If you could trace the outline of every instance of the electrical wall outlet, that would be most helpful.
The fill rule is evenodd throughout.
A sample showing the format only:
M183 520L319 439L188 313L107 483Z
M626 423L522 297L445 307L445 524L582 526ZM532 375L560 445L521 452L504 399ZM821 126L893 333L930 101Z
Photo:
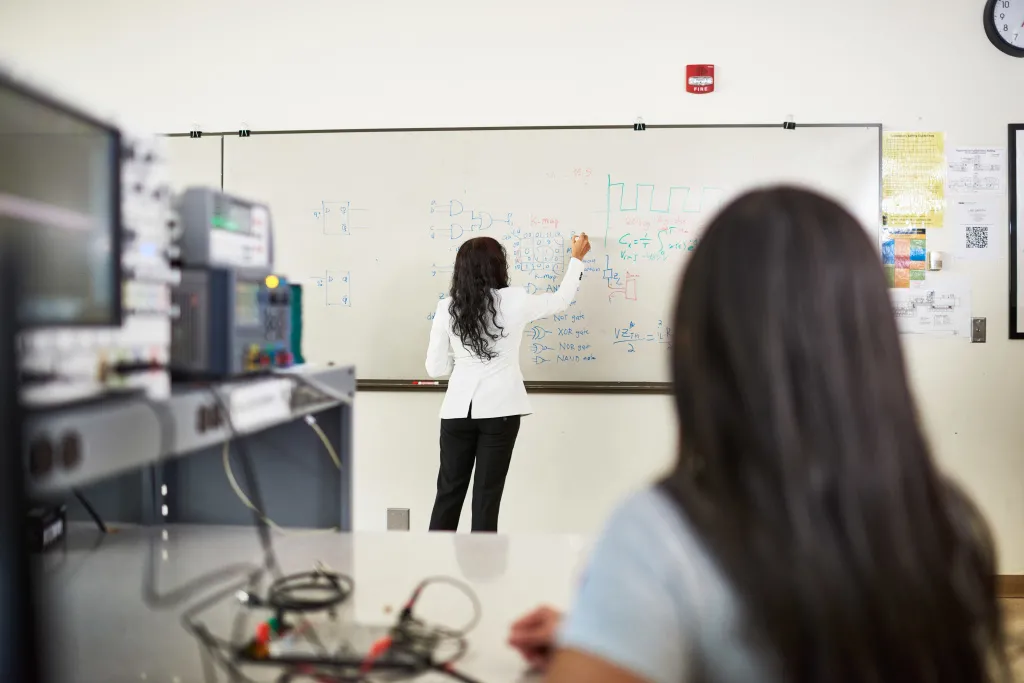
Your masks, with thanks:
M986 339L987 325L986 318L972 318L971 333L971 339L972 343L985 343Z
M399 508L387 508L387 530L392 531L410 531L410 510Z

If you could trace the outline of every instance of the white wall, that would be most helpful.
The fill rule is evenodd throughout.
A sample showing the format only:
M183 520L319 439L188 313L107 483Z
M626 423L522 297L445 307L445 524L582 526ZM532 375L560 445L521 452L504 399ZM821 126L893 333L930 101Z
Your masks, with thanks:
M1024 61L1007 58L988 44L981 26L982 3L963 0L775 0L674 0L524 0L514 3L479 0L272 1L156 0L5 0L0 6L0 57L106 111L158 132L237 129L243 123L254 129L536 124L628 123L641 114L647 122L780 122L791 115L798 121L884 123L889 129L946 130L949 145L1006 145L1006 123L1024 120ZM907 345L918 395L938 459L977 496L1001 544L1003 573L1024 573L1024 418L1024 343L1007 341L1008 276L1005 263L960 269L973 277L974 314L988 318L989 342L983 346L921 339ZM668 465L672 448L671 411L665 398L539 396L517 449L501 523L508 530L593 530L616 498ZM412 507L415 524L426 524L435 476L438 396L366 394L357 402L356 524L363 529L382 528L386 506ZM701 98L683 94L683 64L716 63L719 93Z

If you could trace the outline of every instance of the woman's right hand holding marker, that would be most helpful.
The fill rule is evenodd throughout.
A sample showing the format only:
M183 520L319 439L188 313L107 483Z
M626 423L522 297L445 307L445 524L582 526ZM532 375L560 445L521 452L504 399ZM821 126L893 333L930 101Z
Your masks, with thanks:
M572 236L572 257L581 260L588 254L591 249L589 239L586 233Z

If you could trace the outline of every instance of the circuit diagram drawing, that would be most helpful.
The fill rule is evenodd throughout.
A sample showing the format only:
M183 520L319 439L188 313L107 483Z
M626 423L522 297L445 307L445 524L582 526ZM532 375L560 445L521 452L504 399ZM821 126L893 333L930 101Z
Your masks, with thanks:
M970 290L960 279L953 278L933 287L909 289L894 289L890 290L895 318L901 333L970 338L971 334Z
M526 331L526 335L535 340L541 340L553 333L540 325L534 325L533 327Z
M353 229L364 229L370 227L359 222L357 217L367 210L353 208L350 201L322 201L320 209L313 212L314 218L321 221L323 235L335 235L346 236L350 235Z
M310 277L318 289L322 289L325 294L325 302L327 306L338 306L351 307L351 272L346 270L333 270L327 269L324 274Z
M497 225L511 227L513 223L513 215L510 211L503 214L475 209L467 209L465 203L457 199L450 199L446 201L431 200L430 205L431 220L435 222L429 228L431 239L441 238L451 240L457 240L463 238L468 233L480 233L489 231Z
M894 312L896 318L914 318L924 314L952 315L957 306L957 299L955 294L947 292L937 292L933 290L911 290L910 295L894 302Z
M609 290L608 299L610 301L617 297L630 301L637 301L637 280L640 276L626 271L624 274L611 267L610 257L605 255L606 264L602 276L606 283Z

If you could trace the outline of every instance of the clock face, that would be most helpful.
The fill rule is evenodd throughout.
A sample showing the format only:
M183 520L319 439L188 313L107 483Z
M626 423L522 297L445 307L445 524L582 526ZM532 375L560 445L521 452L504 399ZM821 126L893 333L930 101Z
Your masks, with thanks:
M990 0L990 13L986 20L989 36L998 47L1005 52L1019 56L1024 56L1024 0Z

